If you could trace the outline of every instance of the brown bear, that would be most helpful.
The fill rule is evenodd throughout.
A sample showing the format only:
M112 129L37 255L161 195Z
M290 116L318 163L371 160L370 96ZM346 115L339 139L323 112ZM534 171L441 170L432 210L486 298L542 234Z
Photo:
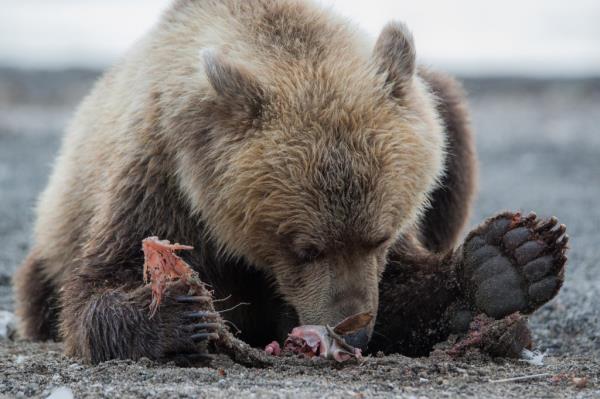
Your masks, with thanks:
M241 330L241 339L256 346L282 338L297 324L333 324L347 316L368 310L377 316L368 327L348 339L356 346L415 355L425 354L452 331L465 329L475 312L499 318L515 312L531 313L556 294L562 284L567 236L554 218L544 222L506 212L481 224L459 248L456 243L469 215L476 179L476 159L464 96L458 84L450 77L416 67L414 42L404 24L390 22L373 45L346 21L306 0L177 0L157 25L119 64L107 72L81 106L69 128L47 189L38 203L34 247L15 277L21 335L34 340L63 339L67 354L92 362L128 358L167 359L204 350L197 341L210 337L210 327L183 283L171 283L157 315L149 317L150 287L143 285L141 239L154 236L194 246L196 250L182 255L221 300L220 310L242 302L250 304L223 314Z

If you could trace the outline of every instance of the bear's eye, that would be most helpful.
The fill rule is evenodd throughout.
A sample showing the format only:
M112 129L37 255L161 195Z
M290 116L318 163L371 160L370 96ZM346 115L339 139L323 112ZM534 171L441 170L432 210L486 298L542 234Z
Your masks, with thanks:
M380 247L390 240L391 238L391 236L390 235L386 235L371 241L367 244L367 248L368 247L375 249Z
M295 251L300 261L304 263L309 263L314 261L319 258L322 254L322 250L316 246L312 245L307 246L299 248Z

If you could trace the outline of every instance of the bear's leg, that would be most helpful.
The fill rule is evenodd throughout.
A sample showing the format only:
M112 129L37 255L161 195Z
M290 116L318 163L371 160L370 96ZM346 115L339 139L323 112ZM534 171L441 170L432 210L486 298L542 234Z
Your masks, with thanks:
M373 335L368 347L370 352L399 353L410 356L426 356L435 344L446 339L450 332L449 314L454 315L454 310L462 307L462 297L455 270L456 256L449 251L446 255L430 253L415 240L407 239L399 242L388 256L388 263L379 287L379 307Z
M466 99L460 84L454 79L447 75L421 68L418 73L428 84L433 92L438 97L437 109L444 123L447 143L446 154L446 172L438 188L431 195L431 207L426 211L421 224L421 241L427 249L436 252L443 252L453 248L467 222L474 195L477 176L477 165L475 147L473 135L470 125Z
M455 252L444 255L429 254L410 240L399 243L389 257L389 262L380 285L380 303L374 335L369 348L375 351L397 352L409 355L425 355L431 350L434 344L444 339L452 332L465 332L473 316L481 312L498 320L516 312L530 314L556 295L563 282L567 239L565 225L559 225L556 217L542 222L533 214L523 218L517 213L507 212L487 220L468 235L464 245Z
M79 275L67 284L62 297L63 303L61 314L61 332L65 342L65 351L67 355L80 358L87 362L96 363L112 359L137 359L145 357L155 360L174 360L182 364L191 363L207 358L206 342L218 338L219 325L215 323L216 313L207 310L210 299L203 297L193 297L188 295L189 288L185 283L179 282L169 283L159 309L154 316L150 316L151 286L143 286L136 289L109 288L99 289L85 276Z
M19 333L25 339L40 341L47 340L56 340L58 336L58 306L57 295L53 285L46 277L43 265L44 260L40 259L36 251L32 251L17 271L14 278L16 301L16 312L20 319Z

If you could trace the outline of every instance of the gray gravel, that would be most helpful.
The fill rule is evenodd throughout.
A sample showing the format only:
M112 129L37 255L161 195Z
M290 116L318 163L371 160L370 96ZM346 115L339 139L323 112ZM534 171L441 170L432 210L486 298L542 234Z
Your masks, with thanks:
M286 361L264 370L243 368L220 358L214 368L183 369L149 362L109 362L93 367L80 364L62 356L60 344L35 344L0 340L0 397L46 397L57 387L69 386L76 396L137 397L362 397L599 397L600 393L600 279L596 262L600 253L600 80L550 81L504 79L466 80L472 106L481 166L480 193L472 221L474 225L483 218L505 209L535 210L539 215L555 215L568 226L571 243L566 284L558 297L531 318L538 349L547 354L542 367L516 361L492 360L475 356L455 362L441 356L419 359L394 356L369 358L362 364L347 365L342 368L305 361ZM0 310L13 311L10 276L26 254L29 245L36 197L45 184L52 160L59 146L61 130L80 99L90 87L97 74L88 71L28 72L0 69ZM489 382L505 378L536 374L546 375L521 382ZM571 377L588 378L587 388L576 388Z

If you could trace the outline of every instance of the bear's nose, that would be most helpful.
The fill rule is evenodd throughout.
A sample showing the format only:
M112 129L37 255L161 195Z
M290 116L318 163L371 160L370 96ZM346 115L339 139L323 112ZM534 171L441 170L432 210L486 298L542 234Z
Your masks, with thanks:
M346 343L352 346L360 349L364 351L366 349L370 339L368 329L364 328L352 334L345 336L344 339Z

